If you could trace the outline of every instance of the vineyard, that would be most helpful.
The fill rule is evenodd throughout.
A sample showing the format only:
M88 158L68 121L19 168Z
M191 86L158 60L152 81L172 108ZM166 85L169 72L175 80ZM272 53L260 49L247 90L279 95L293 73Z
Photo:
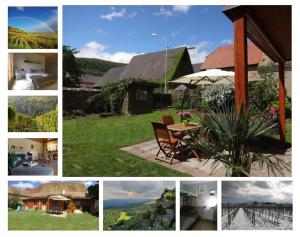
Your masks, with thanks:
M245 230L254 229L252 230L261 229L280 229L284 230L288 229L292 229L293 217L293 210L291 204L285 204L263 203L254 203L250 204L222 204L222 229L237 230Z
M57 131L57 115L58 117L57 107L49 112L40 115L36 117L30 115L26 115L21 113L16 112L15 106L9 105L8 112L8 131L11 132L53 132Z
M125 229L123 230L137 229L139 225L140 217L147 215L147 213L151 213L151 209L153 209L155 205L154 203L145 203L141 204L130 205L126 207L120 208L104 208L104 229L106 230L110 230Z
M51 111L41 115L37 117L36 116L36 120L37 126L40 131L55 132L57 131L57 127L58 119L57 121L58 110L56 105L56 108L52 110Z
M12 49L56 49L57 47L57 35L56 33L46 32L45 33L41 32L26 32L16 28L10 27L8 29L8 40L9 48Z

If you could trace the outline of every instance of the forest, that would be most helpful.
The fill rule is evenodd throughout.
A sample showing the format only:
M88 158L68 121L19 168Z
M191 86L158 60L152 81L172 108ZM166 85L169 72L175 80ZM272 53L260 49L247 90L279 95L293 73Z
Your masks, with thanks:
M48 32L26 32L20 29L13 27L8 26L8 45L9 49L57 49L57 45L58 43L57 38L57 34L56 33Z
M53 96L11 96L8 100L8 131L11 132L57 132L58 115L57 102L57 97Z
M104 216L103 220L104 230L175 230L175 189L171 190L166 189L162 194L160 198L156 200L136 203L130 203L121 207L112 206L104 207Z

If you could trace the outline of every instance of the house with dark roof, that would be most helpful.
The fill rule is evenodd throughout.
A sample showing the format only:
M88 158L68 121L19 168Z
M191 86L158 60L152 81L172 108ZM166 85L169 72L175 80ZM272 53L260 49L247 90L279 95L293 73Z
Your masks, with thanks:
M138 55L133 57L130 62L125 68L122 72L120 76L120 80L130 78L138 78L148 80L154 80L158 82L164 81L165 75L165 58L166 54L165 50L162 51L154 52ZM190 58L189 53L186 47L179 47L177 48L168 49L167 66L167 80L170 81L185 75L193 73L193 67Z
M31 209L36 210L36 209L47 210L58 210L63 211L67 210L70 203L74 203L76 209L83 211L94 212L95 203L98 197L93 197L89 196L87 189L83 183L77 182L53 182L49 183L41 183L38 187L29 189L22 189L11 186L8 187L8 197L15 197L19 198L22 202L22 206L26 206L27 209Z
M112 68L104 74L104 76L99 80L97 80L93 86L95 88L99 88L110 82L115 82L119 80L121 74L125 68L127 66L120 66L122 67L118 67Z
M83 88L93 88L96 83L102 80L102 77L98 76L96 76L88 74L83 74L85 75L82 75L80 83L80 87Z
M220 69L230 71L234 71L234 48L233 44L227 44L229 45L222 46L218 48L208 55L200 66L200 71L211 69ZM260 79L258 72L258 67L264 65L269 62L270 62L270 58L269 58L253 43L250 40L248 43L248 78ZM285 83L285 87L287 91L287 95L291 97L291 63L287 63L285 69L285 76L286 78ZM278 68L275 68L275 76L278 77Z

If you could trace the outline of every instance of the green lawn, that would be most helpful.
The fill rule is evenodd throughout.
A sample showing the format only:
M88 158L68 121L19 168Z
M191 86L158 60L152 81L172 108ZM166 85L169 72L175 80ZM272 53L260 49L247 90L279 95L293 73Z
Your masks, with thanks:
M8 211L8 230L99 230L99 220L98 218L86 213L82 214L69 214L66 218L49 216L45 212L41 211L28 211L22 212Z
M127 176L189 176L186 174L180 173L162 166L132 155L126 152L120 151L118 148L135 144L152 139L154 139L153 129L150 123L152 121L161 121L161 115L171 114L179 122L179 118L174 109L169 109L163 111L140 115L132 116L117 116L106 118L94 117L69 120L64 120L63 129L63 176Z

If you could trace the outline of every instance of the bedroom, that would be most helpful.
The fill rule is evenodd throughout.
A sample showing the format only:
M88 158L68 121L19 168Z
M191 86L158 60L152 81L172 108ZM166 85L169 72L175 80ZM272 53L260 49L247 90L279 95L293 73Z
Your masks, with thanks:
M8 89L11 90L57 90L57 53L8 53Z
M180 186L180 230L217 230L217 181L181 181Z

